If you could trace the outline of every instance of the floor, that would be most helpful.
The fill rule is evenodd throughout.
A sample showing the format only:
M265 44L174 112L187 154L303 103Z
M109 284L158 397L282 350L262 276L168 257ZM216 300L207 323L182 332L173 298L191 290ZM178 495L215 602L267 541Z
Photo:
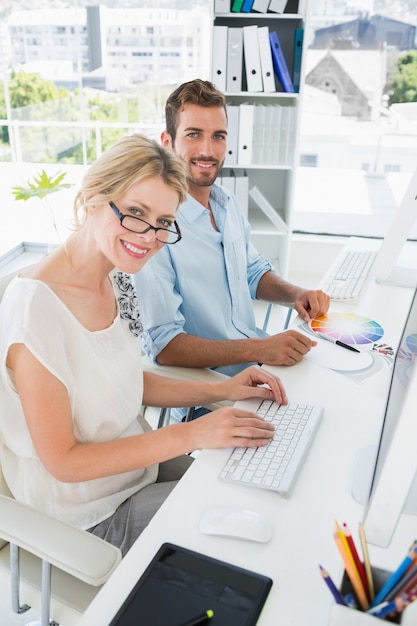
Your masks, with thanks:
M0 588L0 620L1 626L21 626L25 625L30 626L38 626L39 622L36 621L39 617L38 613L31 609L30 611L19 615L13 612L11 608L9 593L9 589Z

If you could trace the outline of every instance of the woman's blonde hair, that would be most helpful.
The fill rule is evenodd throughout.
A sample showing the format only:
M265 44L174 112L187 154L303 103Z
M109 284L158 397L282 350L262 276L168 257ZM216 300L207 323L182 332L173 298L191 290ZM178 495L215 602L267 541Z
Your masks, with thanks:
M102 154L90 167L84 177L80 188L74 200L74 228L78 229L85 223L87 212L87 207L94 204L107 203L125 192L133 185L147 178L158 177L179 193L179 203L183 202L187 195L187 185L185 169L185 165L181 159L152 139L140 134L134 134L122 138Z

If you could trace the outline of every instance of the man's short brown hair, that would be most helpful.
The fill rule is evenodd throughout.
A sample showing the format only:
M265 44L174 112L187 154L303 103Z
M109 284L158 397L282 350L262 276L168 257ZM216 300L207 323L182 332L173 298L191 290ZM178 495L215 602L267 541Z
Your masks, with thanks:
M204 107L224 107L227 116L225 95L215 87L213 83L199 79L196 79L182 84L173 91L168 98L165 106L166 128L173 142L175 141L177 126L177 117L179 112L183 110L185 105L189 103Z

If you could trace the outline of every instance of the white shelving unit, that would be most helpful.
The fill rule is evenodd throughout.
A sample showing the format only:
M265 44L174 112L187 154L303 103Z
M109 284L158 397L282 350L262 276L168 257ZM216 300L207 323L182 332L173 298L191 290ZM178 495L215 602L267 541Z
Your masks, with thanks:
M226 95L228 105L252 104L255 108L259 105L281 111L281 119L291 120L285 143L279 150L274 150L272 158L266 162L259 162L259 158L266 160L265 154L259 155L259 134L254 123L253 139L258 142L257 157L250 162L231 164L226 162L222 172L224 176L247 176L249 190L255 185L286 224L288 228L286 233L279 231L249 195L248 216L252 229L253 244L271 261L282 276L287 277L295 172L298 162L298 144L305 49L302 49L300 79L300 84L297 93L286 92L275 74L275 92L253 91L246 90L246 75L244 61L242 69L242 90L230 92L223 88L222 80L217 77L216 67L219 57L219 50L217 44L213 49L211 79ZM231 12L234 0L230 0L230 13L228 0L213 0L213 41L215 36L215 27L242 28L248 25L267 26L270 31L277 31L291 78L293 69L294 35L296 28L306 31L307 11L306 1L288 0L284 13ZM280 126L268 124L270 117L266 116L264 137L266 142L272 139L275 147L282 143ZM288 12L296 9L296 13Z

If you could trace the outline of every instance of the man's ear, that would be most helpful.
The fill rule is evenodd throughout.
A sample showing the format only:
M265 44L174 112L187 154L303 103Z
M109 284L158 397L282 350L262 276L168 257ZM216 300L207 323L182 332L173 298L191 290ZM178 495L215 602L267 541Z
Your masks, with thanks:
M166 130L162 132L160 137L163 147L167 148L172 150L172 137Z

